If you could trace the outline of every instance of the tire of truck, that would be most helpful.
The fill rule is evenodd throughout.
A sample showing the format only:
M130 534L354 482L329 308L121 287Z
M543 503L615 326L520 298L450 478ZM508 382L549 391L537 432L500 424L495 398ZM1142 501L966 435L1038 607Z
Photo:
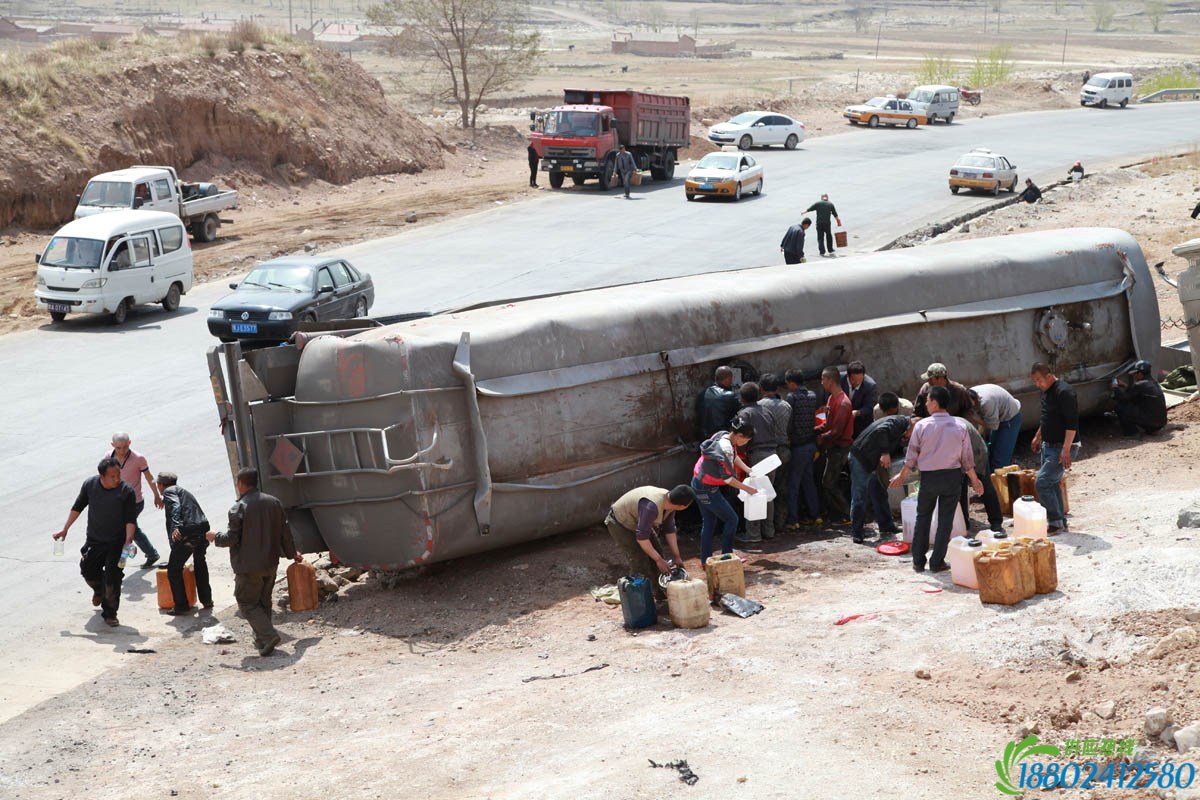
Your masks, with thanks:
M166 295L161 302L163 309L167 312L174 312L179 308L182 291L182 287L180 283L176 282L171 284Z
M794 134L790 134L787 138L784 145L785 149L790 150L795 150L799 142L798 137Z
M574 173L571 177L572 181L575 186L580 186L584 184L586 179L584 175L574 175Z
M739 150L749 150L753 145L753 141L750 134L744 134L740 139L738 144Z
M57 323L63 322L67 316L65 312L53 311L49 313L52 322Z
M548 173L550 186L554 189L558 189L562 188L564 181L564 173L560 172L552 171Z
M214 214L210 214L201 219L193 223L192 230L193 238L198 242L205 243L215 241L219 227L219 218Z
M606 158L602 167L599 186L600 191L607 192L612 186L615 168L615 159L611 157Z
M873 128L877 128L879 124L879 118L876 116L871 116L868 121L868 127Z
M126 298L119 302L116 308L109 318L110 323L117 325L123 324L127 321L130 305L130 299Z
M662 170L663 180L670 181L674 178L677 155L674 150L668 150L664 158L664 162Z

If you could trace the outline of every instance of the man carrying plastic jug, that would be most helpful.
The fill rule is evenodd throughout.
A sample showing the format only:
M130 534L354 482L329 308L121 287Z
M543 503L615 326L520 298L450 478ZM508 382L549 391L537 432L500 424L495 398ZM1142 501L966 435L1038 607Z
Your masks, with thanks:
M695 494L690 486L680 485L670 490L649 486L638 487L625 493L611 506L604 523L613 539L628 558L631 575L642 575L650 579L656 599L665 599L665 592L656 577L660 574L670 574L673 566L664 555L664 539L674 566L682 566L683 559L679 552L675 513L688 507L695 501Z
M171 546L167 572L175 607L168 613L175 616L190 613L191 605L188 600L184 578L184 567L188 559L192 558L197 597L205 609L213 609L213 602L206 557L208 542L206 535L210 529L209 522L193 494L178 485L178 476L171 472L160 472L156 482L164 504L166 530Z
M983 494L983 487L975 471L974 458L966 420L951 415L945 410L951 402L951 392L944 386L933 386L929 391L926 402L930 415L916 423L910 438L903 469L889 484L893 487L901 487L914 469L921 473L912 546L913 568L919 573L925 570L933 512L937 507L938 519L932 554L928 561L931 572L949 570L946 556L958 503L962 478L965 473L972 488L979 494Z
M781 432L773 413L759 404L763 394L758 383L748 382L739 387L739 396L742 406L735 419L745 424L749 424L753 430L753 438L749 444L748 463L752 467L776 454L779 445L783 444L787 433L786 423ZM740 544L755 544L775 537L774 516L774 501L767 504L766 519L746 520L745 537L737 540ZM790 405L787 410L790 420Z
M1039 501L1047 511L1048 530L1051 535L1068 530L1060 487L1064 472L1071 468L1071 453L1078 429L1078 406L1075 390L1064 380L1058 379L1047 364L1038 362L1031 369L1031 378L1041 393L1041 415L1040 424L1031 444L1033 452L1040 455L1041 463L1035 482Z
M272 623L272 594L281 554L299 563L304 559L295 547L284 509L279 499L258 490L258 470L242 469L237 476L236 483L239 499L229 511L229 527L225 533L207 532L206 539L217 546L230 548L230 560L235 576L234 596L240 611L254 632L254 643L261 656L268 656L282 640Z
M122 550L133 541L136 530L137 502L133 490L122 480L120 462L109 456L98 463L98 473L84 482L62 530L52 535L55 540L65 540L68 531L84 509L88 509L86 541L81 549L80 571L86 583L93 589L92 604L100 607L104 622L111 627L119 626L117 615L123 574L120 564Z

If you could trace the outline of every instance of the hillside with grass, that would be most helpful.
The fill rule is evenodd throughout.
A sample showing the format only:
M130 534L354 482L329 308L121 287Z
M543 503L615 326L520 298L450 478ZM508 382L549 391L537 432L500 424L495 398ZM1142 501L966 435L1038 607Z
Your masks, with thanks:
M341 184L368 175L416 172L441 166L444 145L430 128L387 102L378 81L342 55L265 33L249 23L228 34L179 39L147 36L113 42L74 39L29 52L0 54L0 103L7 109L0 123L0 226L51 227L71 217L76 197L92 174L136 164L170 164L191 180L228 179L292 185L318 180Z

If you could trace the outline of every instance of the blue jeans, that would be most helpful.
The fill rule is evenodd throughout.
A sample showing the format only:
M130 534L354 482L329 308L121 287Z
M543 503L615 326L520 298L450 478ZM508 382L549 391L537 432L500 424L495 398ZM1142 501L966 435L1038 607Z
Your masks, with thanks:
M701 540L701 559L702 565L712 554L713 536L718 519L722 522L722 553L732 553L735 533L738 525L738 515L722 494L722 486L704 485L698 477L693 477L691 485L697 499L697 505L702 517Z
M1062 446L1043 443L1041 450L1041 464L1036 477L1036 486L1040 504L1047 510L1047 519L1049 526L1060 525L1065 521L1061 491L1061 482L1064 472L1061 462Z
M800 520L799 509L800 492L803 490L808 513L811 518L817 518L820 514L817 489L814 477L814 457L817 445L813 442L792 447L787 484L788 524L796 523Z
M873 470L867 469L856 456L851 455L849 459L851 475L851 509L852 535L862 536L868 512L874 515L880 533L895 531L886 491Z
M1013 463L1013 456L1020 431L1022 418L1019 411L1011 420L1001 423L990 435L988 441L990 472Z

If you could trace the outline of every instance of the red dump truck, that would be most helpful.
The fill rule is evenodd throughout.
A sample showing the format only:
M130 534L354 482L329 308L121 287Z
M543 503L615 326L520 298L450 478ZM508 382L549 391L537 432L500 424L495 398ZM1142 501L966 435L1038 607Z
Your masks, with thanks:
M634 155L640 170L650 170L654 180L670 180L673 176L679 150L687 147L690 140L690 101L688 97L659 95L630 91L567 89L564 93L564 104L545 112L535 113L530 140L540 159L540 170L548 173L551 188L560 188L568 174L577 186L592 178L598 178L602 191L612 185L616 154L621 143Z

